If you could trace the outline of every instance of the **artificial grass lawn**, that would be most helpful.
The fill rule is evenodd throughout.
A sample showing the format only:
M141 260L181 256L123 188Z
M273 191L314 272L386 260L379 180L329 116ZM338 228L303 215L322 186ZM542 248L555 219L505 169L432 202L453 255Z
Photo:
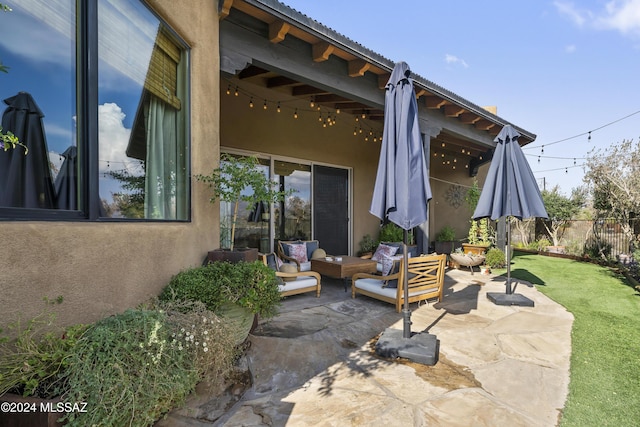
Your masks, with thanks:
M565 259L515 252L512 265L512 277L531 282L544 294L563 306L574 315L569 393L560 424L562 426L639 426L640 420L640 294L625 282L624 277L616 275L611 269L593 264ZM493 272L506 274L506 270Z

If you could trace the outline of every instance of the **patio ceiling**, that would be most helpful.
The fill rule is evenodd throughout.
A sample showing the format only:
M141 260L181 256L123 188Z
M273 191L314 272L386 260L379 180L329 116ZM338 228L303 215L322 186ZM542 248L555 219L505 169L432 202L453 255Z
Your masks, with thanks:
M220 2L221 33L234 32L237 28L250 29L255 41L263 40L261 49L280 49L277 54L271 53L272 58L282 54L281 63L247 54L251 59L234 74L240 81L245 80L305 101L355 115L365 115L368 120L383 120L384 88L395 63L275 0L225 0ZM475 175L478 166L490 160L495 138L504 125L510 124L521 133L520 144L525 145L535 140L536 135L510 123L488 110L472 103L414 73L416 97L422 113L420 119L437 129L431 136L431 156L456 154L470 157L470 173ZM255 44L243 39L235 49L239 51ZM293 57L292 50L304 56ZM233 21L233 26L227 26L225 20ZM303 68L312 70L306 77ZM339 80L347 83L333 84ZM228 39L221 38L221 45Z

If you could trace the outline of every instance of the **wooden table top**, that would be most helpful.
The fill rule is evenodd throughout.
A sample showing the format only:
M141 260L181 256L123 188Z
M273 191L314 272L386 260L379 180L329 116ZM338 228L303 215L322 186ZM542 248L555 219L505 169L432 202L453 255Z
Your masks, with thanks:
M358 257L346 256L341 256L342 260L338 261L333 260L328 262L325 258L311 259L311 269L319 273L330 277L339 278L344 278L353 276L354 274L362 272L367 273L372 273L376 272L377 263L369 259L363 259Z

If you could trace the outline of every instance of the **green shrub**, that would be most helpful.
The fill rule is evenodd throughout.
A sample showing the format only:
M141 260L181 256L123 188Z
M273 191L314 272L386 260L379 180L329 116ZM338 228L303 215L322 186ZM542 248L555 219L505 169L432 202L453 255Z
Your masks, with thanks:
M492 268L502 268L506 266L506 260L505 253L500 249L495 247L488 250L485 256L485 264L490 266Z
M455 230L452 226L446 225L440 231L436 236L436 241L444 242L447 241L451 241L455 240Z
M43 314L32 319L24 326L18 321L10 325L7 332L12 334L13 338L5 337L0 337L0 395L11 392L25 396L34 396L48 399L61 395L67 388L66 383L67 369L69 365L69 356L86 329L87 325L72 325L61 331L51 331L55 316L51 314Z
M179 273L172 278L159 297L161 301L182 300L195 300L204 303L207 309L218 313L222 305L228 302L235 303L264 318L275 317L281 298L275 272L260 261L254 262L240 262L236 263L222 262L209 263L205 266L190 268Z
M69 376L68 380L69 392L65 399L72 402L87 402L88 412L70 412L66 417L69 426L147 426L151 425L165 413L182 403L188 394L194 390L199 377L191 352L181 348L165 312L157 310L134 309L106 318L92 325L78 342L70 358Z
M359 254L360 255L371 252L375 251L378 245L378 242L372 238L370 234L365 234L359 244L360 249Z
M404 237L404 230L397 225L391 222L389 222L383 226L380 230L379 236L379 240L383 242L402 242ZM412 242L412 238L410 235L409 239L410 239L408 243L411 244Z
M536 249L540 251L546 251L546 247L552 245L552 242L548 239L543 237L543 238L538 239L535 243L536 245Z

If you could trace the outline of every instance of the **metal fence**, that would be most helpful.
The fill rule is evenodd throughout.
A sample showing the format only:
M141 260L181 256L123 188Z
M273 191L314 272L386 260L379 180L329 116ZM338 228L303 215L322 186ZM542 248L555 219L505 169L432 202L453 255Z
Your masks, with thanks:
M623 223L616 219L580 220L572 220L560 232L560 245L564 247L564 252L575 255L581 255L588 254L595 257L603 255L607 257L615 258L621 254L630 254L636 249L640 248L640 218L630 220L629 226L635 236L631 239L624 231ZM516 244L525 240L532 242L544 237L550 239L540 219L523 222L524 227L512 227L512 242Z

